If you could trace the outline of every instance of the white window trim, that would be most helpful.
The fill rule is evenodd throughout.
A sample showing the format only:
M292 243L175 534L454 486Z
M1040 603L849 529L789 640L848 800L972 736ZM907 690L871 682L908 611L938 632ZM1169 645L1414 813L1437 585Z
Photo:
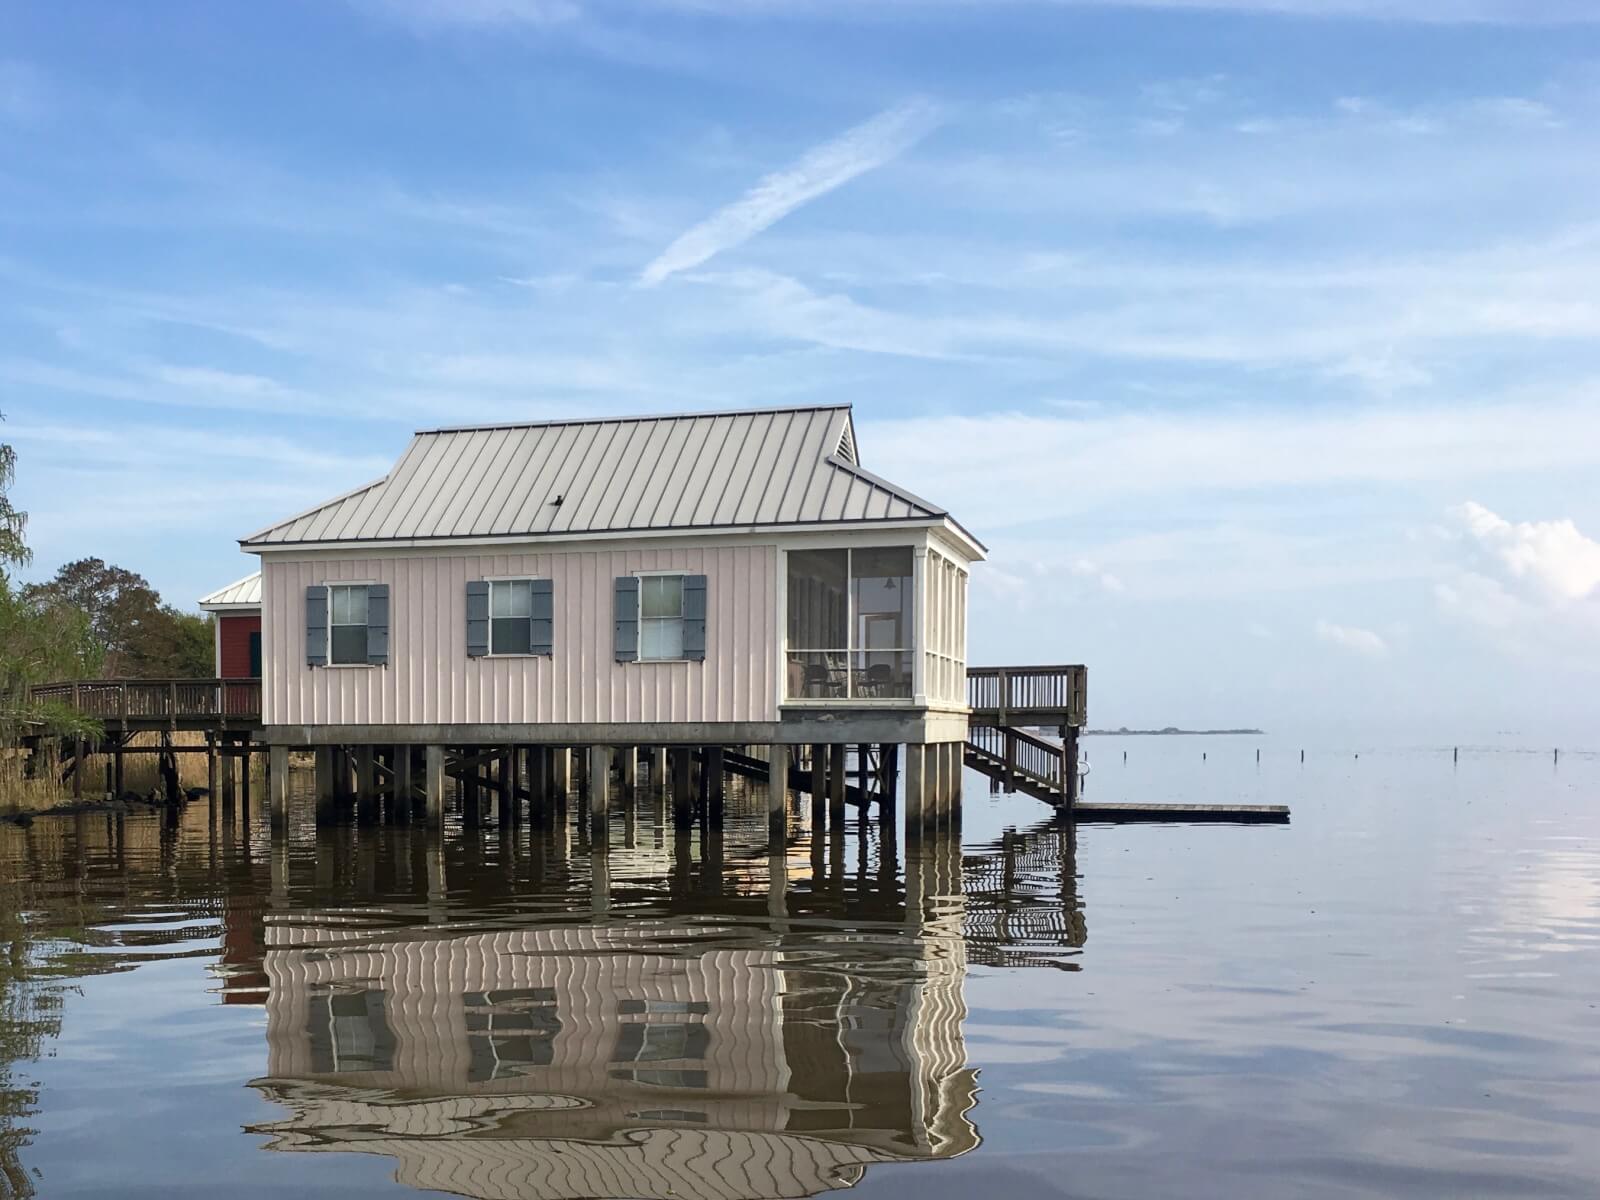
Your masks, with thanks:
M643 615L643 598L641 589L639 600L637 655L633 663L654 665L698 663L702 661L681 656L673 658L647 658L643 656L643 627L646 619ZM697 572L689 568L637 570L630 573L635 579L642 579L652 577L679 577L684 579ZM680 615L680 622L687 620L686 616ZM662 620L667 618L650 618L654 620Z
M541 659L549 656L538 654L531 651L527 653L497 653L493 651L493 626L494 618L492 614L492 587L489 598L490 612L489 621L489 653L476 657L505 660L514 660ZM481 577L481 581L491 584L499 582L529 582L550 577L542 576L532 573L486 576ZM530 611L530 642L531 644L531 625L532 617Z
M323 581L322 586L328 589L327 606L327 635L328 639L327 654L327 662L319 669L328 670L382 670L382 665L368 662L354 663L333 663L333 605L332 592L335 587L369 587L381 585L382 581L374 579L335 579ZM392 594L391 590L391 617L392 619ZM391 619L391 639L393 623Z
M913 642L922 640L922 616L926 601L921 584L920 559L927 549L923 545L902 542L857 544L820 544L781 548L779 599L779 661L778 686L780 707L829 708L861 706L895 708L927 707L919 686L921 656L917 649L881 648L884 652L910 655L913 675L913 695L897 697L792 697L788 695L788 669L791 653L814 654L843 654L847 661L853 654L871 652L864 649L841 650L791 647L788 640L788 558L793 551L842 550L847 552L846 573L847 631L854 636L856 616L852 569L854 549L910 549L913 554Z

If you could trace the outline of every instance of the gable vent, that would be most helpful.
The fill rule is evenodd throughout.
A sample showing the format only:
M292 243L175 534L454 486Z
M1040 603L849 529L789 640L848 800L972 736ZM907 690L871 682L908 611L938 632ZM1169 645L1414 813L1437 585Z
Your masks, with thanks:
M846 420L842 433L835 452L836 456L852 464L858 465L850 421Z

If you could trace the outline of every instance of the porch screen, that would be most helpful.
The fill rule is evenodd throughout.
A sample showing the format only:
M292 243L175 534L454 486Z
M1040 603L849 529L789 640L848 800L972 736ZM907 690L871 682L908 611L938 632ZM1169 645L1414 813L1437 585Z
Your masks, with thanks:
M787 603L787 691L792 699L907 699L913 696L914 615L913 554L911 547L793 551L788 554Z

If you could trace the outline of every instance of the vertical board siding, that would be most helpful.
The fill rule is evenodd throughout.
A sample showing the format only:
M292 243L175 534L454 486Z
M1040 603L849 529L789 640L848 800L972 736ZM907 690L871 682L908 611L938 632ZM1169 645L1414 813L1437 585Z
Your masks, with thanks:
M775 721L778 626L774 610L778 551L772 545L430 555L336 559L266 557L263 566L264 721L267 725ZM616 663L613 653L612 589L615 577L642 570L676 570L708 576L706 659L702 662ZM390 663L388 667L312 668L304 663L304 595L306 586L339 581L377 582L390 586ZM466 582L496 576L532 576L554 581L554 653L551 657L469 658L466 653Z

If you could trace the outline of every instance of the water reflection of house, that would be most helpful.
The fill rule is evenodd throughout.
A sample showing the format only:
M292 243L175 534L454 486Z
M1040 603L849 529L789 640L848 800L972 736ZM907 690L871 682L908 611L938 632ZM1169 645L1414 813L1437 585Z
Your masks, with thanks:
M862 938L746 929L740 936L666 920L597 926L555 926L373 941L365 930L298 924L268 925L270 1077L256 1084L293 1114L266 1128L278 1149L364 1151L394 1156L402 1182L480 1197L684 1196L799 1197L854 1183L871 1163L950 1157L977 1145L969 1115L976 1093L962 1038L964 961L959 938L930 941L890 927Z

